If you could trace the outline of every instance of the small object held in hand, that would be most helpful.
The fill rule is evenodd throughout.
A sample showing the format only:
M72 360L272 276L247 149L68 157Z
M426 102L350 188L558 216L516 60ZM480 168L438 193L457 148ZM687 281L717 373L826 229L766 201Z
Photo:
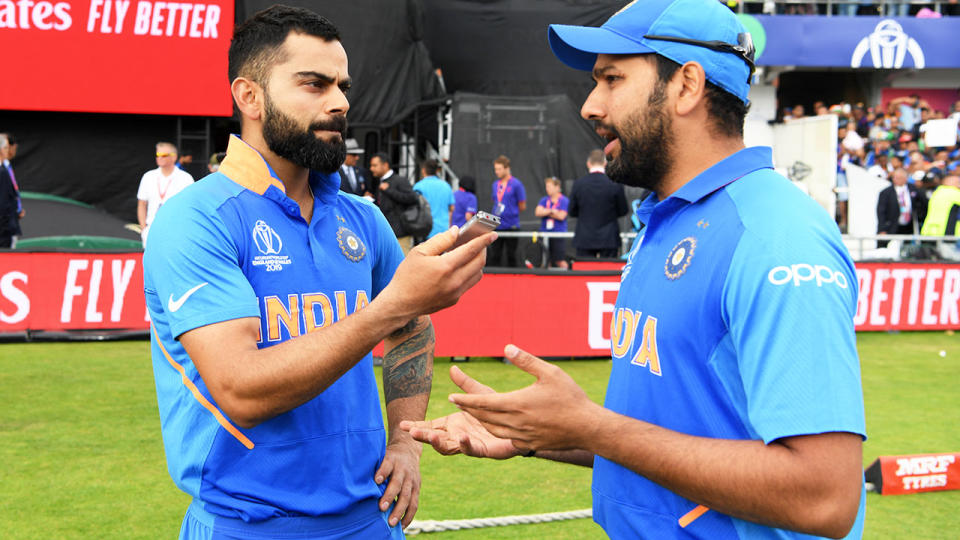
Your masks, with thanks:
M499 226L501 222L500 217L483 211L478 211L460 230L458 239L451 249L454 249L476 238L494 230Z

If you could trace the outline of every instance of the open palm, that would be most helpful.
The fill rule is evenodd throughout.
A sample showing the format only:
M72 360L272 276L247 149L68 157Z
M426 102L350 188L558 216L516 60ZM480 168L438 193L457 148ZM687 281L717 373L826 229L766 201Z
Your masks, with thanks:
M441 455L452 455L460 453L475 457L484 457L496 459L506 459L521 454L509 439L498 438L490 433L476 418L465 412L457 412L440 418L416 422L403 421L399 427L410 432L414 439L430 444ZM451 380L467 393L494 393L493 389L474 380L457 367L452 367L450 372Z

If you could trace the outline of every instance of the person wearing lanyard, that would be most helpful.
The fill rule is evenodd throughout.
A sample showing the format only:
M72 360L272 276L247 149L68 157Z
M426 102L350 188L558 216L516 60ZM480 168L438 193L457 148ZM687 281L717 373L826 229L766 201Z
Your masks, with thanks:
M513 231L519 230L519 214L526 210L526 203L525 190L523 184L511 174L509 157L502 155L494 159L494 170L497 180L493 184L492 192L493 212L501 218L501 224L497 230L502 231L506 230ZM499 238L491 245L487 262L488 266L498 266L517 267L517 238L512 238Z
M545 180L545 188L547 195L542 198L535 209L536 216L542 217L540 231L545 232L567 232L567 212L569 204L568 198L561 193L561 181L555 177L550 177ZM566 269L568 265L565 259L565 238L547 238L544 243L548 248L550 266Z
M137 195L138 202L137 215L140 227L143 246L146 247L149 228L159 208L173 196L195 181L190 174L176 166L178 153L176 146L168 142L158 142L156 146L156 162L158 167L145 173L141 180Z

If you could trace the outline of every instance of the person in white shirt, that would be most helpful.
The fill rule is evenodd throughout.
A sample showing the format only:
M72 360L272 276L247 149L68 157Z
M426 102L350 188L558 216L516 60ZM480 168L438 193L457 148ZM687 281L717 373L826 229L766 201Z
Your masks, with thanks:
M138 202L137 213L138 221L141 228L141 236L144 248L146 245L149 228L159 208L171 198L183 189L194 182L193 177L185 171L177 167L177 149L174 144L166 142L157 142L156 147L156 158L157 168L146 172L141 179L137 195Z

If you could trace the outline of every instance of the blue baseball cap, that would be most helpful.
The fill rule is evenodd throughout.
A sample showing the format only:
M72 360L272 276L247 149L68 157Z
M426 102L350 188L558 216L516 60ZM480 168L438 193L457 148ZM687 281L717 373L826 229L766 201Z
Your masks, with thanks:
M729 8L716 0L633 0L599 27L589 27L553 24L549 26L548 39L552 52L565 64L579 70L592 71L598 54L659 54L680 64L692 61L699 63L703 67L707 79L747 103L750 79L752 75L754 51L750 35Z

